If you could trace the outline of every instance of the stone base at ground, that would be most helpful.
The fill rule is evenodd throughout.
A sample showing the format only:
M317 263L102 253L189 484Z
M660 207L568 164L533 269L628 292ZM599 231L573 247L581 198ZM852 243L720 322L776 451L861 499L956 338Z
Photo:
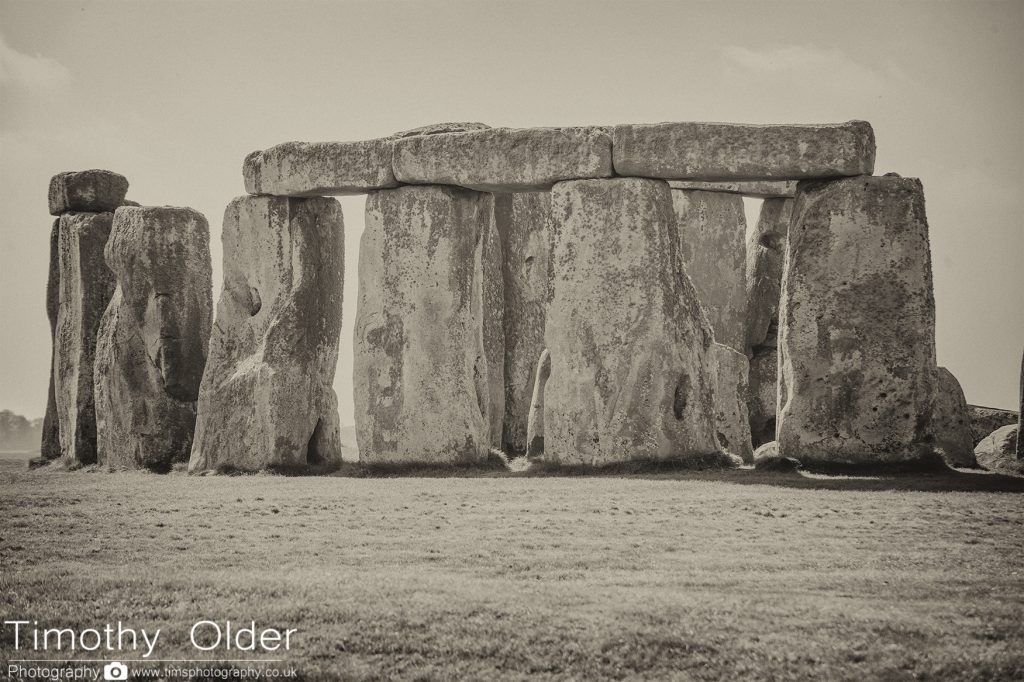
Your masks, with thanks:
M939 448L944 459L950 466L961 467L976 467L971 430L970 414L961 386L953 374L944 367L937 367L935 379L935 399L932 412L932 430L935 446Z
M742 352L715 342L712 347L716 377L715 396L717 437L725 450L740 457L745 463L753 462L753 453L747 404L749 361Z

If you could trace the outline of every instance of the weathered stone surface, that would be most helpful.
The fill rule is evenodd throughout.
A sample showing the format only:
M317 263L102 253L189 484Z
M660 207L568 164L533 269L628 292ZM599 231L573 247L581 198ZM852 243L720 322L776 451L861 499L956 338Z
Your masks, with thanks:
M59 305L55 330L53 363L56 412L59 427L62 459L70 466L96 463L96 425L94 391L94 365L96 336L99 323L113 293L116 280L104 261L104 247L110 232L113 214L109 213L72 213L61 215L59 230Z
M1017 424L1009 424L996 430L984 438L977 446L974 451L978 464L987 470L999 473L1015 475L1024 475L1024 463L1017 458L1016 452L1019 433Z
M528 421L527 434L527 456L532 459L541 457L544 451L544 394L547 381L550 377L551 367L550 352L544 348L537 363Z
M508 218L499 221L504 257L503 273L505 304L505 411L502 447L509 455L516 456L527 453L529 441L527 433L538 358L544 348L544 331L549 290L550 222L550 194L543 192L513 194L510 198L511 210Z
M773 348L777 347L778 316L786 243L792 212L793 203L792 199L768 199L763 202L757 224L746 243L746 315L745 350L751 355L756 354L759 348L766 347Z
M129 185L128 180L122 175L106 170L93 169L84 171L60 173L52 177L49 188L49 213L56 216L68 212L91 212L95 213L112 212L122 204Z
M775 181L709 181L684 180L667 180L671 189L709 191L739 194L744 196L764 198L787 197L794 197L798 181L793 180Z
M96 351L95 384L98 451L98 463L117 468L148 468L164 472L175 462L188 462L195 428L196 402L205 365L212 320L212 277L209 244L209 229L205 216L189 208L161 207L125 207L116 211L105 253L106 262L117 278L117 286L99 326Z
M226 209L223 223L224 285L218 304L199 396L196 430L189 466L193 472L222 468L256 470L271 467L331 466L342 463L337 400L332 385L337 362L342 309L344 253L344 225L340 203L328 198L297 199L245 196L234 199Z
M509 220L512 212L512 197L508 195L492 195L491 219L488 227L482 236L483 243L480 252L480 275L474 282L480 289L484 356L486 361L488 394L487 401L487 413L489 428L489 446L501 449L504 427L505 401L505 305L503 273L504 254L499 225Z
M716 425L719 442L726 451L738 456L748 463L753 462L753 453L747 404L749 362L746 355L734 349L715 342L712 346L712 356L716 374L715 393Z
M60 285L60 243L59 234L60 219L55 219L50 232L50 250L48 276L46 294L46 308L51 334L51 362L46 413L43 419L40 452L42 457L48 459L58 459L61 454L59 425L54 386L54 359L55 333L59 307Z
M492 404L493 397L503 395L503 371L488 361L502 358L487 341L503 340L503 332L486 328L494 319L485 308L496 283L501 283L500 271L490 272L493 259L486 257L488 242L496 232L493 196L449 186L407 187L370 194L366 207L366 225L360 247L358 313L356 318L354 384L356 429L361 462L373 464L427 463L474 463L486 461L495 423L494 411L503 416L503 404Z
M777 348L760 347L750 360L748 380L748 407L752 444L756 447L775 440L776 433L777 408L779 401L778 363Z
M487 192L523 192L549 189L555 182L581 178L602 178L612 176L611 153L611 137L605 129L592 127L515 129L497 128L466 132L415 136L397 140L395 144L394 175L401 183L454 185Z
M490 129L492 127L482 123L468 122L447 122L443 123L437 123L395 133L391 137L397 139L425 135L429 135L445 133L452 133L467 132Z
M805 463L866 465L922 462L933 457L930 428L935 362L935 315L930 255L923 191L919 180L893 177L861 177L828 182L801 183L795 199L783 285L780 326L780 372L787 396L779 413L778 436L780 455L794 457Z
M745 251L746 223L742 197L732 194L713 192L675 190L671 192L680 242L680 252L686 272L695 287L700 302L713 328L716 341L733 348L744 348L746 299Z
M935 445L940 448L944 459L949 465L959 467L976 467L969 412L961 386L953 374L944 367L937 367L935 379L935 396L932 415L932 428Z
M265 150L252 152L244 159L243 170L246 191L251 194L265 194L298 197L363 194L373 190L398 187L392 169L393 140L389 137L369 140L346 142L286 142Z
M756 465L757 462L767 459L778 458L778 442L773 440L760 445L754 452L753 457Z
M544 461L564 465L604 465L631 460L671 460L704 464L720 455L715 430L713 361L710 356L714 336L683 266L670 189L664 182L632 178L563 182L552 190L552 227L554 238L552 293L544 338L551 355L551 373L544 390Z
M973 443L976 446L985 438L994 431L1003 426L1018 423L1020 416L1016 411L972 405L968 405Z
M864 121L851 121L843 124L794 125L761 125L691 122L617 125L613 130L613 157L615 173L619 175L670 179L717 180L777 180L853 176L873 173L876 141L870 124Z

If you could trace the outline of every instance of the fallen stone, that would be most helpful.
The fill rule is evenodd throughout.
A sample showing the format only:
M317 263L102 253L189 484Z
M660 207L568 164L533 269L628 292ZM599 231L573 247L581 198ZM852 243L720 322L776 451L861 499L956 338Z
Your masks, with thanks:
M511 216L499 222L505 259L503 268L505 324L505 404L503 449L513 456L526 454L529 446L528 427L534 389L537 360L544 348L544 332L549 291L550 219L550 194L543 192L511 194Z
M50 236L50 250L48 276L46 294L46 308L51 334L51 362L48 391L47 407L42 426L40 453L44 459L58 459L61 455L59 422L57 412L54 380L55 336L59 307L60 285L60 230L59 232L60 220L53 220Z
M59 427L62 460L71 467L96 463L96 425L93 377L97 328L114 290L115 279L104 260L104 249L112 224L113 213L72 213L61 215L59 230L59 278L58 311L55 329L53 370L56 416Z
M888 177L862 177L826 182L801 183L796 196L789 236L781 305L780 374L786 395L778 419L779 455L797 458L804 464L875 465L930 463L935 458L929 428L935 383L935 316L931 266L923 192L920 180Z
M244 196L232 200L225 212L222 234L224 266L224 283L218 305L198 400L196 430L188 468L190 472L221 469L256 470L276 467L333 466L341 464L340 426L333 381L337 363L342 307L344 252L344 224L340 203L328 198L304 199Z
M115 212L112 230L105 251L106 262L117 278L117 287L98 328L95 373L98 463L114 468L147 468L158 471L168 471L174 463L189 461L196 418L196 403L205 364L212 319L212 276L209 245L209 229L205 216L189 208L159 207L124 207Z
M544 395L546 384L551 372L551 365L550 352L545 348L541 354L537 364L528 421L527 438L527 457L532 459L539 458L544 452Z
M874 165L875 143L873 131L869 123L861 120L838 124L794 125L762 125L692 122L618 125L613 128L613 159L615 172L619 175L684 180L786 180L872 174Z
M733 348L744 348L746 297L745 253L746 223L742 197L732 194L712 192L674 190L671 192L680 243L680 252L685 270L695 288L701 305L707 315L715 334L715 341Z
M398 187L392 169L392 158L394 142L390 137L369 140L349 142L286 142L265 150L252 152L244 159L243 170L246 191L251 194L264 194L297 197L364 194L372 190Z
M447 122L428 125L395 133L390 137L397 139L426 135L431 135L445 133L456 133L490 129L492 127L482 123L464 122Z
M779 307L786 244L793 204L792 199L767 199L762 204L758 221L746 244L746 313L745 350L752 355L761 347L775 348L777 344Z
M951 372L944 367L937 367L935 379L935 398L932 415L932 428L936 446L940 449L944 459L950 466L961 467L975 467L974 444L972 438L970 416L965 398L959 382Z
M611 137L605 129L593 127L535 128L523 129L497 128L458 133L423 135L398 139L395 144L394 173L399 182L410 184L431 184L454 185L487 192L518 192L546 190L559 181L583 178L612 177L611 152Z
M779 401L778 362L778 354L776 348L760 347L750 359L748 382L748 410L752 443L754 447L776 440L777 406Z
M760 460L778 457L778 442L773 440L763 444L754 451L753 457L756 464Z
M1003 426L1018 423L1020 416L1016 411L972 405L968 405L973 445L976 446L991 433Z
M671 192L665 182L632 178L564 182L555 185L551 196L554 239L552 293L544 338L551 355L551 373L544 389L544 461L554 464L599 466L634 460L665 460L703 465L715 460L728 466L729 460L721 451L716 437L712 345L714 338L679 255L680 240L673 211Z
M488 294L501 279L500 271L489 271L494 259L486 258L487 242L496 229L493 196L450 186L405 187L371 194L366 203L366 225L360 246L359 300L355 331L354 385L356 432L361 462L371 464L476 464L486 462L494 428L493 411L503 416L504 406L492 404L496 376L499 396L503 394L503 371L488 362L495 357L485 340L503 339L501 331L484 328L494 319L485 308Z
M984 469L998 473L1014 475L1024 475L1024 461L1018 459L1016 454L1019 431L1017 424L1011 424L999 428L982 440L973 451L978 463Z
M716 375L715 394L716 425L719 442L725 450L740 457L745 463L753 462L753 452L747 403L749 362L746 355L734 349L718 343L713 343L711 355L713 359Z
M790 198L795 195L797 181L735 181L729 182L674 180L669 180L668 183L671 189L709 191L739 194L744 196L762 198L774 198L779 197Z
M90 212L95 213L112 212L122 204L129 185L128 180L122 175L106 170L93 169L84 171L59 173L51 178L49 189L49 214L56 216L69 212Z

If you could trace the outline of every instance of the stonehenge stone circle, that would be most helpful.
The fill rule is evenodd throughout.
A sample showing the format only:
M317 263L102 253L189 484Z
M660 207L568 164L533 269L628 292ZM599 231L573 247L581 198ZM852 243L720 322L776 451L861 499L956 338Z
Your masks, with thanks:
M117 278L117 286L98 329L95 369L98 463L115 468L146 468L165 472L176 462L187 462L191 451L200 383L205 364L212 320L212 277L209 246L209 228L205 217L190 208L159 207L117 209L105 251L106 262Z
M711 353L715 370L715 405L717 434L721 445L727 452L739 456L747 463L753 463L753 452L747 403L749 361L745 354L721 343L713 343Z
M366 224L360 245L359 294L355 332L354 390L357 441L362 462L372 464L451 464L484 462L493 443L494 412L503 416L504 406L491 401L503 395L503 346L496 358L488 349L488 342L503 341L503 330L486 328L497 320L486 310L488 293L501 283L500 265L486 255L489 248L499 247L493 195L455 187L426 185L374 192L366 200Z
M612 176L612 162L611 137L605 129L596 127L571 127L567 128L531 128L527 129L495 128L463 132L413 136L395 141L394 174L400 183L452 185L487 192L518 192L546 190L558 181L581 178L603 178Z
M244 159L243 170L246 191L253 195L264 194L299 197L362 194L372 190L397 187L391 161L394 143L390 137L372 140L349 142L286 142L265 150L252 152Z
M544 334L549 287L549 257L551 250L550 227L550 194L545 192L511 194L511 216L499 222L503 250L505 381L505 407L502 449L511 456L526 455L529 447L528 422L532 407L538 357L544 348Z
M616 175L660 178L672 180L787 180L844 176L869 175L873 172L875 153L874 134L870 124L864 121L852 121L841 124L799 125L759 125L691 122L617 125L613 129L613 162Z
M545 348L541 354L537 364L528 421L527 434L527 457L532 458L538 457L544 453L544 393L547 381L550 376L551 368L550 352Z
M861 177L799 184L788 239L780 319L780 375L787 393L778 417L779 455L793 457L805 463L868 465L917 462L929 459L934 451L930 432L935 370L935 314L928 235L922 186L918 179L894 177Z
M554 185L551 198L552 226L554 239L552 293L545 333L546 347L550 350L551 372L544 389L544 461L560 465L606 465L629 460L670 460L693 463L726 460L716 439L712 345L714 336L683 267L671 192L664 181L632 178L567 181Z
M686 190L671 191L680 242L680 252L686 272L692 282L702 306L714 331L716 341L735 349L743 350L745 330L744 314L746 310L745 256L746 222L742 197L734 194Z
M196 430L188 468L191 473L226 468L243 470L337 465L342 461L337 400L332 384L336 368L341 325L344 255L344 224L340 205L335 199L244 196L234 199L225 210L222 234L224 261L224 283L218 304L198 399Z
M60 282L60 265L59 261L60 247L59 218L53 221L50 236L49 264L46 294L46 307L51 336L51 357L47 406L42 426L40 454L43 458L50 460L59 458L61 454L59 422L57 412L55 390L55 369L53 349L55 341L55 334L59 308Z
M952 466L963 467L975 467L974 444L972 438L969 410L961 386L953 374L946 367L937 367L935 379L935 398L933 406L932 427L936 446L940 449L944 459Z
M59 427L62 458L70 467L96 463L96 423L94 393L94 361L97 328L114 290L115 279L104 260L104 249L112 224L113 213L70 212L61 215L59 229L59 283L58 308L53 351L54 389L57 419Z
M122 175L106 170L93 169L84 171L60 173L52 177L49 188L49 210L51 215L57 216L69 212L83 212L98 213L111 212L122 205L129 186L128 180Z
M759 198L794 197L798 181L791 180L775 181L765 180L743 181L716 181L680 180L668 180L669 188L684 190L695 190L730 193Z

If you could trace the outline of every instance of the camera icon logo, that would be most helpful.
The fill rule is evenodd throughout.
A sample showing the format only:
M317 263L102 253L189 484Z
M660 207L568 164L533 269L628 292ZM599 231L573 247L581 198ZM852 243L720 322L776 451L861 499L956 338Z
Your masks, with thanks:
M128 669L126 665L120 662L115 661L107 664L104 666L103 671L104 680L123 681L128 679Z

